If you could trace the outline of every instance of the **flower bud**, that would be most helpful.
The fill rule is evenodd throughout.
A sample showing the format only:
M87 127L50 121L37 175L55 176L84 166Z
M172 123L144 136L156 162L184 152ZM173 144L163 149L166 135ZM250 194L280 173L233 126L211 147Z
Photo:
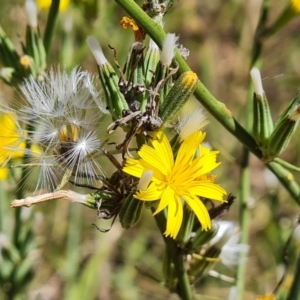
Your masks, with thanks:
M113 68L110 63L106 59L100 46L96 39L93 37L88 37L87 40L88 45L94 56L98 65L99 77L103 87L105 94L107 108L110 112L114 121L122 117L122 112L125 110L129 109L129 108L125 99L119 88L119 79Z
M156 81L155 86L159 84L163 79L165 82L159 90L159 100L160 106L164 104L165 99L171 88L172 84L172 74L175 70L170 68L175 54L175 50L178 38L175 34L168 33L165 38L163 43L162 50L160 56L160 60L156 67L155 76Z
M274 130L271 135L269 141L267 152L265 156L265 160L268 161L280 155L284 151L288 144L290 140L291 136L295 129L300 115L300 95L298 94L291 102L289 106L281 116L277 122L276 122Z
M253 106L253 135L255 139L259 146L262 150L266 148L268 143L268 139L273 131L273 122L271 116L268 102L265 94L263 90L261 78L260 73L258 68L252 68L250 73L252 78L254 87Z
M219 227L219 225L218 224L214 222L212 225L212 227L210 230L204 231L200 229L198 230L192 240L192 249L197 250L199 250L202 246L206 244L217 234Z
M128 229L132 227L137 224L137 223L140 219L144 202L133 197L133 196L135 192L131 192L133 193L129 194L122 206L119 213L120 222L123 228Z
M167 95L165 100L162 104L160 111L160 116L163 122L163 125L165 125L174 118L175 115L177 115L179 111L189 98L194 91L196 87L198 79L197 75L191 71L187 71L180 76L176 81L171 89Z
M2 27L0 25L0 61L3 65L5 67L14 69L16 71L20 70L19 69L19 56L13 44L6 34Z

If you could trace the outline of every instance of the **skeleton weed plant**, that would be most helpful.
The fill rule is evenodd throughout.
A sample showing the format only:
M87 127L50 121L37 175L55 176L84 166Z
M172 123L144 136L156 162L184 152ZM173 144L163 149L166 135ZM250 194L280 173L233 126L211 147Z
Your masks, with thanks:
M163 17L175 1L147 1L141 9L135 4L127 0L117 2L139 22L125 16L120 23L125 28L132 27L135 39L129 50L124 68L119 65L116 48L110 47L114 54L114 65L107 60L97 40L93 37L87 37L87 43L98 65L98 78L77 67L68 72L55 68L46 71L45 60L51 36L41 39L36 20L29 23L25 56L19 56L2 29L0 30L1 48L5 64L0 77L7 83L18 87L24 101L21 107L1 106L4 114L2 121L8 129L1 141L0 159L2 168L9 166L22 169L20 184L22 192L10 203L12 207L30 206L34 204L55 199L64 199L77 202L96 210L99 219L112 219L111 227L118 216L123 228L129 229L139 223L143 208L151 210L165 242L166 248L163 266L162 284L185 300L193 297L191 285L207 274L213 274L212 267L218 260L227 265L243 265L249 248L246 241L240 242L234 223L215 221L229 209L235 198L220 185L212 173L221 164L217 160L218 151L210 149L204 142L206 135L204 128L207 124L206 114L200 109L180 119L178 115L180 110L194 93L221 123L274 171L278 176L286 171L274 164L281 152L285 149L296 126L299 114L299 99L298 95L274 125L272 121L267 100L263 90L258 69L252 69L251 73L254 83L253 107L254 117L252 137L235 121L223 104L216 101L184 62L188 51L178 44L178 38L173 34L164 34L161 25ZM297 2L293 1L273 27L260 31L261 37L268 37L294 17L298 8ZM104 114L109 114L112 120L105 133L99 129ZM114 172L110 177L98 159L105 157ZM80 194L71 189L77 186L95 191ZM122 133L121 142L112 134L119 128ZM33 190L29 192L26 186L35 179L36 183ZM32 12L33 2L27 0L27 9ZM149 45L145 45L146 32L151 36ZM109 232L110 228L95 227L102 232ZM281 176L283 183L289 188L288 182ZM297 193L290 187L291 194ZM57 9L59 3L54 1ZM116 153L122 155L118 159Z

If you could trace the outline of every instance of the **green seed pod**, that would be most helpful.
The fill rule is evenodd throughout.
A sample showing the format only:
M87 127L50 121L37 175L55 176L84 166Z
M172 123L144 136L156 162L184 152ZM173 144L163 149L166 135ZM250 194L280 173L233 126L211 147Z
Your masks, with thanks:
M110 112L114 121L122 117L123 111L129 109L128 105L123 95L120 91L119 86L119 79L113 68L110 63L106 59L100 46L96 39L90 36L87 40L88 45L94 56L98 65L99 77L102 84L105 95L106 100L107 108Z
M137 224L137 223L140 219L144 202L133 197L133 196L135 192L133 192L129 194L129 195L125 200L124 204L123 204L119 213L120 222L123 228L128 229L132 227Z
M180 76L176 81L171 89L168 94L160 109L160 116L163 122L163 126L174 118L174 116L178 114L179 111L182 107L187 101L190 96L194 91L196 87L198 79L197 75L191 71L187 71Z
M152 39L150 41L149 46L146 51L144 61L143 59L144 80L144 84L146 88L150 88L152 81L154 72L155 72L157 65L159 61L159 49ZM142 92L140 101L141 105L140 109L143 113L145 110L146 106L149 96L147 93L143 93Z
M268 139L270 136L273 130L273 122L271 116L268 102L265 94L261 95L258 95L254 93L253 100L254 113L253 118L253 135L257 143L261 149L263 149L267 147Z
M291 136L295 129L300 115L300 95L298 94L291 102L289 106L281 116L277 122L276 122L274 130L271 135L269 141L268 148L264 158L267 162L278 156L283 152L288 145L290 140Z
M254 87L253 104L253 135L258 145L262 150L266 149L268 144L268 140L272 132L274 127L271 115L267 98L263 90L260 73L258 68L252 68L250 73L252 78Z

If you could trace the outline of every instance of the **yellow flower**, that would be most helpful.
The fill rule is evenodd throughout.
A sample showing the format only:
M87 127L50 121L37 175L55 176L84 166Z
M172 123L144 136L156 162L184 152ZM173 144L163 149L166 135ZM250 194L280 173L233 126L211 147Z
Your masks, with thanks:
M300 1L298 0L290 0L290 5L293 11L298 14L300 13Z
M168 207L167 223L167 227L164 235L176 238L182 223L184 201L193 210L200 222L203 230L207 230L211 228L211 222L209 214L204 204L199 197L203 197L216 200L223 201L223 196L227 193L222 187L214 183L214 177L206 175L220 164L216 162L216 156L219 151L211 151L200 144L205 139L205 132L197 131L183 141L177 153L176 160L174 158L171 146L166 136L163 132L158 132L156 136L152 141L152 147L144 144L139 152L138 152L140 159L127 158L123 171L135 177L141 178L145 172L152 171L153 173L150 184L147 189L138 191L133 197L145 201L153 201L161 199L154 215Z
M23 150L15 151L9 148L18 146L19 149L25 149L25 142L20 142L20 137L17 131L17 127L14 118L13 114L7 114L3 114L0 118L0 126L1 130L0 139L0 166L5 165L8 159L13 158L22 158L24 154ZM6 179L8 172L7 167L0 167L0 180Z
M52 1L53 0L37 0L37 4L40 9L49 9L51 5ZM70 0L60 0L59 11L64 12L68 7L70 3Z

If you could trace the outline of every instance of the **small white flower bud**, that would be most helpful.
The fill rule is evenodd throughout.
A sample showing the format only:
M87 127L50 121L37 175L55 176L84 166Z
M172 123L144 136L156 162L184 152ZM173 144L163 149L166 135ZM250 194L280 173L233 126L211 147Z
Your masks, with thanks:
M89 47L96 60L96 61L99 66L103 65L107 63L107 60L104 55L102 49L99 44L95 37L88 37L87 40L86 40Z
M37 6L35 0L26 0L25 3L25 9L28 25L33 28L35 28L38 26L37 13Z
M250 73L253 83L254 87L254 91L256 95L261 96L263 96L264 92L261 77L260 72L258 68L255 67L251 69Z
M167 34L167 35L163 43L163 45L161 55L161 61L163 65L167 65L167 66L171 65L173 57L174 57L175 53L174 49L175 49L178 38L175 34Z
M153 175L153 171L151 170L146 170L148 171L144 171L139 181L137 188L137 190L142 191L148 190L147 189L151 181Z

